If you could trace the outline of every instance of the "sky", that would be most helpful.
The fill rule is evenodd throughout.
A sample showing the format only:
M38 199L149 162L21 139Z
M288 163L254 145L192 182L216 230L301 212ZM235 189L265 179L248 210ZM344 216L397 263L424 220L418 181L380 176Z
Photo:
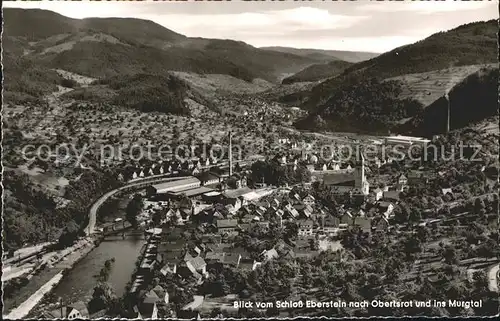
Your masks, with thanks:
M257 47L270 46L356 51L383 52L424 39L434 33L448 30L469 22L498 19L498 0L488 1L425 1L383 2L366 0L356 1L251 1L233 0L224 2L192 1L185 2L119 1L29 1L3 2L4 7L31 8L47 9L72 18L101 17L130 17L151 20L178 33L191 37L230 39L243 41Z

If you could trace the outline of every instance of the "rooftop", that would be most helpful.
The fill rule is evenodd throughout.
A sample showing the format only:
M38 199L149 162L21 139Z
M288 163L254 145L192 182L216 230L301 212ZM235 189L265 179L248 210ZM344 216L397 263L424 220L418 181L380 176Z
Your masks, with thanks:
M194 177L189 177L189 178L178 180L163 183L159 184L152 185L153 188L158 191L167 189L176 188L176 187L188 184L196 183L200 183L200 180Z
M351 182L354 181L354 177L352 173L332 173L328 174L323 175L323 181L325 185L334 185L343 184L343 185Z
M387 139L402 140L413 141L430 142L430 140L422 137L418 137L399 135L394 135L392 136L388 136L384 137Z
M231 190L228 190L222 194L228 198L237 198L244 195L245 194L252 192L252 191L250 188L246 187L243 188Z
M204 300L204 296L194 295L193 297L193 301L182 308L182 310L196 310L200 308L203 304Z
M220 228L230 228L235 227L238 225L238 221L235 219L223 219L221 220L217 220L217 227Z
M183 194L188 197L196 196L215 191L211 188L205 187L199 187L197 188L179 191L177 192L172 192L171 194L178 196L183 195Z
M210 197L211 196L216 196L221 195L221 193L216 191L211 191L209 192L208 192L203 195L208 196Z

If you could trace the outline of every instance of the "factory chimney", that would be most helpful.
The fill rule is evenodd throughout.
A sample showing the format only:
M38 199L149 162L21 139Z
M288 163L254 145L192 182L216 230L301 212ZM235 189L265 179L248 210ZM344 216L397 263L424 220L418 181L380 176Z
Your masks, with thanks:
M59 304L61 316L61 318L64 318L62 319L66 318L66 317L63 312L64 312L63 307L63 301L62 297L59 297Z
M230 130L229 135L229 149L228 153L229 163L229 177L232 177L233 173L232 153L232 134Z
M445 98L447 103L447 107L446 122L446 133L448 133L450 129L450 119L451 109L449 97L448 90L445 94Z

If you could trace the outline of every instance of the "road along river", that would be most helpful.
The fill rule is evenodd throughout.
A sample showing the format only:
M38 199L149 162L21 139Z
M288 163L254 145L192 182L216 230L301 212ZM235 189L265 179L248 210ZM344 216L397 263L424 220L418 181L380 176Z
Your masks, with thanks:
M109 259L114 258L115 262L110 274L108 282L112 285L117 295L119 296L123 295L127 284L131 279L141 249L145 243L144 238L139 235L128 235L124 238L120 237L105 237L98 247L93 250L72 268L54 289L53 293L57 296L63 298L69 302L90 298L93 289L97 282L93 276L98 274L104 265L104 262ZM96 216L99 208L108 199L112 196L118 196L118 206L113 213L109 213L105 219L111 222L116 218L123 218L125 215L125 209L128 203L130 195L145 187L154 183L164 182L182 179L186 177L182 177L166 178L160 176L137 180L115 190L109 192L102 196L92 207L89 214L93 219L89 222L93 222L90 227L90 231L94 231L95 227Z
M115 258L115 263L110 275L109 280L117 295L123 294L126 285L130 280L135 267L135 263L137 259L144 242L140 237L131 236L124 239L114 238L108 241L104 240L98 246L86 253L71 253L76 258L67 261L78 261L73 265L62 263L57 267L66 271L64 277L54 278L60 270L53 268L41 273L47 274L46 280L29 298L23 299L11 310L7 317L23 318L32 313L39 310L40 306L36 307L41 299L49 292L63 298L67 304L86 299L92 295L92 289L98 282L93 276L99 273L107 259ZM128 201L128 196L152 184L182 179L186 177L169 177L165 175L150 177L136 180L101 196L92 206L89 212L89 223L85 230L88 234L94 234L96 225L96 217L99 209L106 200L113 196L118 197L120 205L115 209L114 213L108 213L106 220L112 220L117 217L124 217L124 210Z

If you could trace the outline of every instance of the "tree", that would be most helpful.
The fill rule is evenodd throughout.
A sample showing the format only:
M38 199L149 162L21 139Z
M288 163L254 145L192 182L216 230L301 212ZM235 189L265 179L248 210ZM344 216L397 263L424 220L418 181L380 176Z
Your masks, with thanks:
M88 305L90 313L94 313L101 310L106 309L113 306L117 303L118 299L113 289L109 283L101 282L94 288L91 300Z
M311 172L304 166L298 166L295 177L298 183L306 183L311 181Z
M58 246L61 248L65 248L70 246L74 244L80 233L80 229L78 225L73 221L70 221L63 231L59 238L58 242Z
M130 201L127 206L126 211L126 219L131 223L134 228L137 228L138 224L137 220L137 216L141 211L143 207L143 200L141 195L140 194L136 194Z
M152 217L152 221L155 226L159 226L161 221L165 216L165 212L162 210L157 210L153 212Z
M450 246L448 246L444 248L442 255L445 261L445 263L450 264L457 264L458 260L458 256L454 247Z
M404 223L408 222L410 214L410 211L407 204L405 203L401 203L395 210L394 212L395 218L396 221L400 223Z
M410 212L410 214L408 218L409 222L413 223L413 224L418 222L422 219L420 210L416 208L412 208Z
M485 205L483 199L481 197L477 197L475 200L474 205L474 212L477 214L481 213L485 208Z
M101 270L97 278L99 281L100 282L106 282L108 281L111 270L115 261L114 257L110 259L106 260L104 266Z
M276 307L272 306L274 307L267 308L266 313L266 317L274 317L279 316L279 311Z

